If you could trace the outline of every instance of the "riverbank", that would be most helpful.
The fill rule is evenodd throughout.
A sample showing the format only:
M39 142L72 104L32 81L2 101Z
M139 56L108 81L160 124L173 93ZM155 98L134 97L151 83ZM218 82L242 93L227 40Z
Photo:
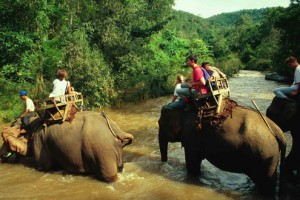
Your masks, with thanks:
M277 73L266 73L265 76L265 80L268 80L275 81L283 83L288 83L292 81L288 78L288 77L280 75Z

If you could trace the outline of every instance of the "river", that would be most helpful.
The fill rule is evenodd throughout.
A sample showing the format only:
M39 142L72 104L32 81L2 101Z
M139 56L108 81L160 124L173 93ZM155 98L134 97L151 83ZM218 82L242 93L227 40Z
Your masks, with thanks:
M161 107L171 100L171 96L149 99L148 101L136 104L127 104L117 109L104 109L108 116L116 122L123 130L132 134L135 138L132 144L124 149L124 158L125 164L123 172L118 174L118 181L112 184L103 183L98 181L91 176L70 174L64 171L52 172L40 172L34 169L34 160L30 158L21 159L20 163L16 164L11 161L10 163L0 164L0 199L72 199L76 200L87 199L91 200L96 199L113 200L117 199L132 200L136 199L159 200L175 200L180 199L192 200L196 199L200 200L215 199L221 200L238 199L249 199L264 200L268 198L262 196L256 192L255 187L251 180L246 175L224 172L211 165L208 161L204 160L201 166L202 173L197 179L192 181L187 179L185 166L184 153L180 143L173 143L169 145L169 161L165 163L160 162L160 154L157 135L158 131L158 121ZM232 98L238 101L239 104L254 107L251 102L252 98L256 103L264 114L274 95L271 91L282 84L271 81L266 81L262 72L241 70L239 74L229 79L229 83ZM291 137L287 132L288 148L290 148L291 142ZM274 199L294 199L290 196L276 197Z

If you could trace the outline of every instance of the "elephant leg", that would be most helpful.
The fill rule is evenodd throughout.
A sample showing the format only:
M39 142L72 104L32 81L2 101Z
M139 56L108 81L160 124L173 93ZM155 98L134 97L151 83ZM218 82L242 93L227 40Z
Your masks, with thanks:
M110 159L103 159L100 165L97 164L95 174L97 178L108 183L111 183L116 181L117 179L118 166L117 165L116 160ZM108 156L110 156L109 154Z
M195 151L193 151L193 149L189 147L184 147L185 154L185 158L186 164L187 172L192 175L199 175L201 172L201 165L202 159L200 155Z
M300 137L296 131L291 131L292 137L293 139L292 144L292 148L288 156L286 157L285 162L284 172L287 179L292 180L296 177L295 176L293 172L295 170L297 170L297 173L299 173L300 167L299 163L300 161L299 155L300 151Z
M159 145L161 156L161 161L163 162L167 162L168 158L168 142L165 137L164 134L164 133L161 129L160 127L159 132Z
M36 169L40 171L49 171L53 166L53 164L51 156L48 152L46 152L48 151L43 149L38 155L36 153L35 155L36 165Z
M277 170L276 170L272 172L269 170L272 170L272 167L260 166L259 169L261 170L257 170L257 168L254 168L249 171L246 173L255 184L256 187L259 192L266 195L273 194L275 193L277 178Z
M36 163L36 169L40 171L48 171L53 167L53 163L51 154L49 153L47 148L45 144L42 143L40 137L39 139L35 139L34 144L34 155Z

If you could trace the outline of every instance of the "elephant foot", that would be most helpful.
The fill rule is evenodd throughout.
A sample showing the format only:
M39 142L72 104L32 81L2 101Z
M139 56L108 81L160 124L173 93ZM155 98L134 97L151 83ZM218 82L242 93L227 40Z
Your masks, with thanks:
M168 160L167 156L161 156L161 162L167 162Z
M286 179L284 179L281 184L281 186L279 192L280 195L292 194L296 194L294 195L299 196L300 194L300 181L297 181L291 182Z
M188 170L188 175L191 176L198 176L202 173L200 171L196 171Z
M191 167L187 166L187 169L188 175L197 176L199 176L201 173L200 166L199 168L197 167Z
M200 163L195 164L193 163L186 162L186 168L189 175L198 176L202 173L201 172Z
M118 167L118 172L123 172L124 167L124 163L122 163L121 166Z
M117 173L115 176L109 177L104 177L104 181L108 183L111 183L116 181L117 179Z
M292 184L300 184L300 179L299 175L295 174L292 172L288 173L285 174L286 181L287 181Z

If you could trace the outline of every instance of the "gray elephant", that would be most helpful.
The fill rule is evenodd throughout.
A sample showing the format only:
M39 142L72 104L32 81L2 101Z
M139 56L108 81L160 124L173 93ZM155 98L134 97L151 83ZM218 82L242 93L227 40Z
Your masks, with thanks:
M286 158L285 162L284 173L285 171L285 176L288 180L293 181L299 179L300 171L300 122L299 124L300 118L300 110L299 106L300 100L300 95L293 97L294 100L288 99L282 99L275 96L270 106L268 107L266 115L271 119L284 131L290 131L292 138L292 147L290 152ZM297 171L296 175L293 171Z
M198 109L193 109L187 112L180 110L172 110L162 109L159 121L159 143L162 161L167 161L167 154L168 142L176 142L181 141L185 154L186 166L188 173L195 175L200 174L200 166L203 159L206 159L220 169L227 171L247 174L253 181L259 190L265 193L274 193L276 184L277 174L277 167L281 158L283 163L286 146L286 140L284 135L280 128L272 121L265 116L264 117L275 135L273 135L263 120L262 116L255 110L242 107L237 105L229 110L229 106L232 105L232 101L227 101L225 107L227 111L231 110L227 117L216 123L213 120L206 123L202 122L202 127L199 129Z
M132 135L124 132L111 120L107 116L94 112L78 112L72 123L66 122L59 124L54 124L50 126L43 126L43 121L38 117L29 124L29 129L33 135L31 140L28 143L9 133L0 151L1 155L5 154L8 149L12 150L24 155L28 155L32 154L35 158L37 169L46 171L51 169L57 165L70 172L75 173L92 173L100 180L108 182L116 181L117 177L117 172L121 170L123 166L122 157L122 150L124 146L131 143L133 139Z

